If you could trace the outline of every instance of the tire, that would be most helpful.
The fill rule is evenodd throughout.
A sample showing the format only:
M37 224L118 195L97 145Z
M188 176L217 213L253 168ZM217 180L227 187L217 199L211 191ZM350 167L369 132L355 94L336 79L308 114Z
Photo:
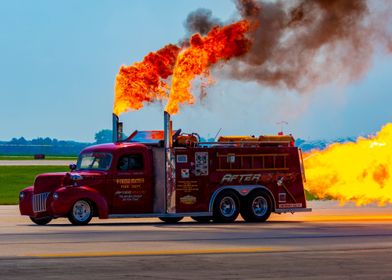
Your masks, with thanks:
M245 199L243 206L241 210L241 215L246 222L265 222L269 217L271 213L272 209L272 205L270 197L266 192L259 190L250 193Z
M94 210L92 205L90 201L81 199L75 202L72 207L71 211L69 213L68 218L70 222L74 225L86 225L89 223L93 216Z
M210 216L191 216L191 218L195 221L199 223L209 223L212 219L212 217Z
M173 224L178 222L184 218L182 217L159 217L160 220L166 223Z
M227 223L234 222L238 216L240 207L239 199L235 192L231 190L226 190L219 193L214 202L213 218L214 222Z
M32 217L30 215L31 222L32 220L35 224L40 225L45 225L49 223L52 219L53 218L49 216L47 217L38 218Z

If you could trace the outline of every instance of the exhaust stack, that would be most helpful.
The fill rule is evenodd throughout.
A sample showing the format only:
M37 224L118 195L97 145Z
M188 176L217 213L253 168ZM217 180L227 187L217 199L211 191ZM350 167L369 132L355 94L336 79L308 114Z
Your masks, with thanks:
M122 141L123 129L123 123L119 121L119 117L115 114L113 112L112 119L112 137L113 143L120 142Z
M165 111L164 114L164 146L165 150L166 172L166 182L165 186L166 192L166 213L176 213L176 205L175 200L176 198L175 181L176 183L175 165L174 155L172 150L173 144L172 122L169 113Z
M172 134L172 123L171 118L169 113L165 111L164 114L164 147L167 148L172 148L173 143Z

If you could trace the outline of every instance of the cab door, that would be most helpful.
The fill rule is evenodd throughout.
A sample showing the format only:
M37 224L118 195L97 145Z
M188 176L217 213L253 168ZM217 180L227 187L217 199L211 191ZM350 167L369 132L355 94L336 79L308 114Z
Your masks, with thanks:
M152 190L151 155L148 150L136 151L138 150L132 150L119 155L115 164L116 171L113 177L113 185L112 213L117 214L125 214L152 213L153 208L152 199Z

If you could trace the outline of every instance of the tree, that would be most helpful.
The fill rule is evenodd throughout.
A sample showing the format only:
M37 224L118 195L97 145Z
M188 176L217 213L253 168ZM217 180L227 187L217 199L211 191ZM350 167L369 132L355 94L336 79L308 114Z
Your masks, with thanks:
M103 129L95 134L95 140L97 144L105 143L109 143L113 142L113 139L112 130L107 129ZM127 137L123 132L122 134L122 138L124 141Z
M109 143L112 142L112 130L107 129L103 129L95 134L95 140L97 144L105 143Z

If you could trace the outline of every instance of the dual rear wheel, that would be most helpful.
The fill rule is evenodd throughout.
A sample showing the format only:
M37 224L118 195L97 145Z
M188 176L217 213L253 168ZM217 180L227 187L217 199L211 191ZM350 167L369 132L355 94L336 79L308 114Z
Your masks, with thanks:
M241 213L242 218L247 222L262 222L266 221L269 217L271 213L272 209L272 203L269 195L265 191L259 190L255 190L245 197L244 202L242 206Z
M240 201L238 194L232 190L225 190L220 193L216 198L214 203L213 218L214 222L220 222L227 223L235 221L240 212L243 219L247 222L262 222L266 221L269 217L271 213L272 209L272 203L269 195L265 191L259 190L255 190L245 197Z

